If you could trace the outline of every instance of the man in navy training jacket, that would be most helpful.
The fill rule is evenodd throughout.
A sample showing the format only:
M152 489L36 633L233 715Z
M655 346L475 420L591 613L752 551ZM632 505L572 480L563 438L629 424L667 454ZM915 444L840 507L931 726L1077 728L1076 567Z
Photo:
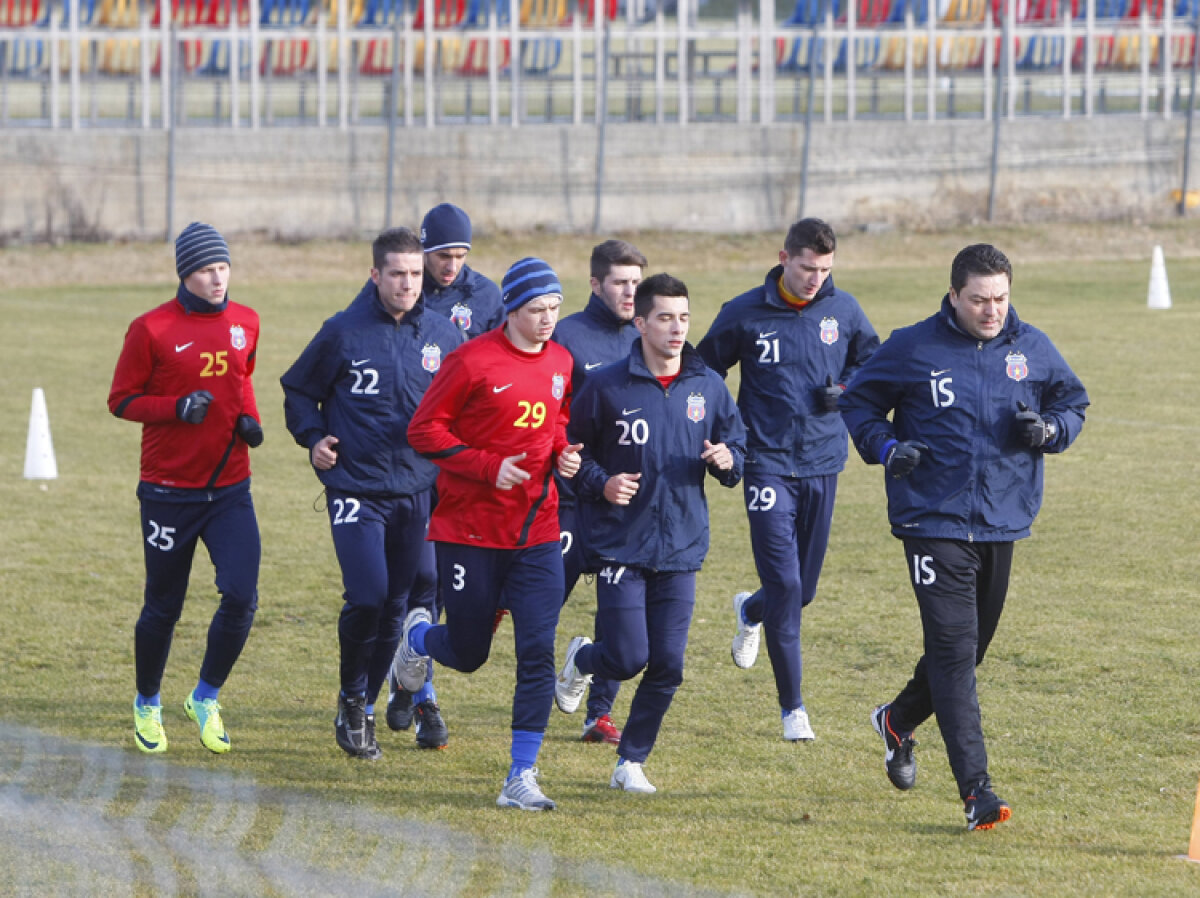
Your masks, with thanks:
M878 347L877 335L854 296L835 287L832 274L837 237L821 219L807 218L791 225L778 261L762 285L726 303L697 348L704 360L723 377L734 364L742 366L738 405L749 434L744 489L753 555L761 586L755 592L740 592L732 599L736 629L730 652L737 667L753 666L764 632L775 679L785 741L812 741L815 737L802 695L802 610L813 601L828 543L838 479L848 454L847 432L837 411L837 398L853 374Z
M444 203L431 208L423 219L420 234L424 255L423 295L428 309L448 318L456 324L469 340L501 324L506 317L498 286L490 279L475 271L465 261L472 247L472 224L466 212L452 204Z
M858 451L867 464L883 464L892 533L902 541L924 631L923 653L909 682L891 702L875 708L870 720L885 743L885 767L891 783L900 790L912 789L916 779L912 732L932 715L936 716L970 830L987 830L1011 817L1009 806L992 791L974 671L984 657L1005 603L1015 540L1026 537L1042 501L1044 454L1063 452L1080 434L1089 400L1082 384L1044 333L1020 320L1010 304L1011 263L992 245L978 244L964 248L952 262L949 291L935 316L894 332L851 382L838 403Z
M587 533L586 548L599 567L597 582L597 642L580 635L571 640L556 685L556 704L565 713L575 712L587 681L596 674L615 680L630 679L643 671L617 751L618 759L609 786L633 793L655 792L643 769L683 675L684 655L695 602L695 580L709 547L709 522L704 487L706 473L728 488L739 483L743 467L745 430L727 387L686 341L690 315L686 285L665 273L644 280L637 289L635 322L640 334L627 359L595 371L573 402L568 437L583 445L581 469L576 476L581 529Z
M409 608L423 599L431 613L437 572L431 544L424 542L437 468L410 448L405 434L412 415L446 355L463 342L459 330L447 319L427 311L421 297L423 258L421 243L409 228L395 228L381 233L374 242L371 275L351 305L327 320L283 378L287 429L306 451L325 492L333 543L342 574L344 603L338 622L340 654L340 689L334 730L336 742L350 757L373 760L382 756L375 734L375 702L388 672ZM431 749L446 747L448 734L430 681L415 694L416 744Z
M606 364L625 359L639 334L634 322L634 296L648 261L632 243L611 238L594 247L590 259L590 296L584 309L559 321L553 339L569 350L574 360L572 387L577 394L591 372ZM564 564L565 585L564 602L571 594L583 570L583 540L586 535L576 525L576 499L570 481L559 479L559 516ZM619 689L619 681L594 676L588 691L587 710L581 738L583 742L618 744L622 735L611 719L611 710Z

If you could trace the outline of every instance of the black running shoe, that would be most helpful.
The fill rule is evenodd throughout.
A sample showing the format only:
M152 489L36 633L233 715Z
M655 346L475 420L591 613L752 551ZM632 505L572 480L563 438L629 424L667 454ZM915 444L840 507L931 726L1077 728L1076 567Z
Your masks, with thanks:
M389 728L394 731L408 730L413 722L414 710L413 697L411 693L398 684L390 672L387 679L388 687L388 697L386 715L386 721Z
M917 770L912 748L916 745L911 732L902 734L895 732L891 726L890 713L890 705L885 704L875 708L871 716L872 725L878 734L884 739L886 748L885 764L889 780L898 790L908 790L915 786Z
M1011 808L992 791L990 780L985 778L970 791L964 802L964 806L968 830L990 830L997 824L1009 820L1011 816Z
M432 701L424 701L416 705L414 714L416 721L416 742L419 747L427 749L445 749L448 743L448 730L437 704Z
M382 752L376 738L376 730L375 726L376 722L375 714L369 712L365 717L367 736L367 747L362 757L367 760L379 760L382 756Z
M369 749L367 719L365 708L365 696L348 696L339 695L338 710L335 720L335 737L338 745L350 756L358 758L366 757Z

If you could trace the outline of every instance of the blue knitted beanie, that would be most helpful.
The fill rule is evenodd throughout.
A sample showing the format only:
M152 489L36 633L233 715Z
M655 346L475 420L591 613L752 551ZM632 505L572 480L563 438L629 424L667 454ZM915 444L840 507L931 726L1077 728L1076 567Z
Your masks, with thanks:
M231 263L229 248L221 234L212 226L201 222L192 222L180 233L175 242L176 266L180 280L184 280L192 273L209 265L219 262Z
M470 219L462 209L449 203L444 203L434 207L425 216L422 223L420 237L425 253L451 248L471 248L472 229Z
M507 312L512 312L534 299L551 294L562 295L562 288L555 272L545 261L534 257L527 257L514 263L505 274L501 284L502 299Z

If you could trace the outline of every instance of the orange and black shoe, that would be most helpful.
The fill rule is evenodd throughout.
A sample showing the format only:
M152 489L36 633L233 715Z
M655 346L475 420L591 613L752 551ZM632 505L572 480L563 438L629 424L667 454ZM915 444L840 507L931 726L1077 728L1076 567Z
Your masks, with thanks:
M964 804L968 830L990 830L998 824L1009 820L1011 816L1011 808L991 790L990 779L984 778L967 795Z

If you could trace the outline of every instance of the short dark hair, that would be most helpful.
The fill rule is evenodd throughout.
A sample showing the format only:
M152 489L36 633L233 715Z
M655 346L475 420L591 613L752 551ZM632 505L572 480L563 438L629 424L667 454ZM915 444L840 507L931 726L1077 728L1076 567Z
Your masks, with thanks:
M637 266L644 269L648 264L645 256L631 243L617 239L610 239L594 247L590 259L590 276L602 282L614 266Z
M657 296L690 298L685 283L667 273L659 273L641 281L636 289L634 298L635 308L635 317L647 318L651 314Z
M1002 274L1006 276L1010 285L1012 281L1012 266L1007 256L993 245L981 243L967 246L956 255L951 266L951 287L956 293L964 287L970 276L977 275L984 276Z
M829 255L836 251L836 236L831 226L819 218L804 218L792 224L787 233L784 244L784 249L788 256L796 256L806 249L810 249L817 255Z
M372 249L373 268L382 272L387 263L387 257L388 253L413 254L423 254L423 246L418 236L411 229L404 227L395 227L386 230L379 234L373 242Z

